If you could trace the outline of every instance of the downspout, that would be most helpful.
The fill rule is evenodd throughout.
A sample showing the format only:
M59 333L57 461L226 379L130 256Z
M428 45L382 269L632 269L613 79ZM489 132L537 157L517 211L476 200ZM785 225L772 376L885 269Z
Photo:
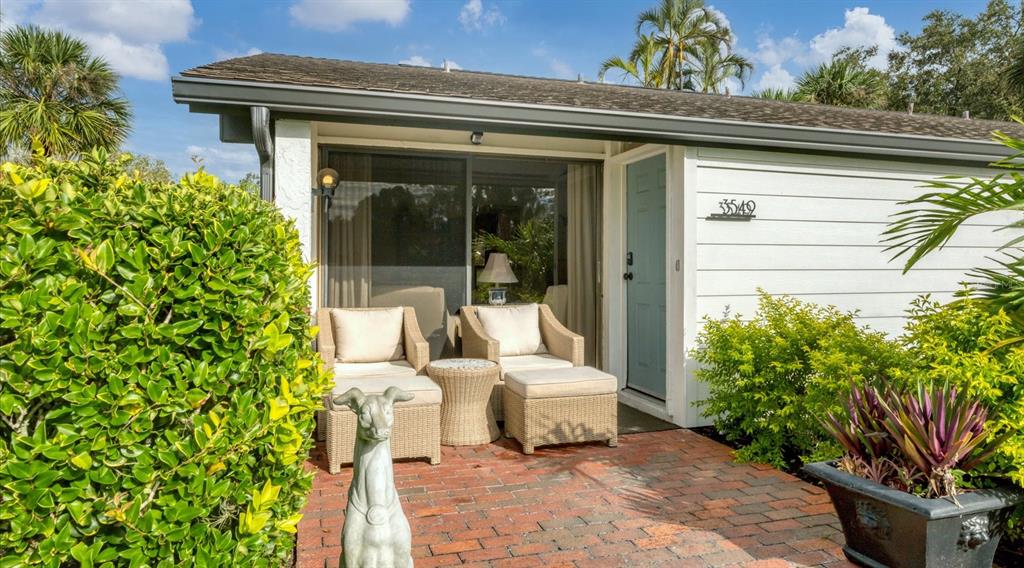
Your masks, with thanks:
M262 199L273 202L274 198L274 189L273 185L274 171L273 159L274 155L273 141L270 130L270 110L264 106L254 106L250 108L253 140L260 160L260 194Z

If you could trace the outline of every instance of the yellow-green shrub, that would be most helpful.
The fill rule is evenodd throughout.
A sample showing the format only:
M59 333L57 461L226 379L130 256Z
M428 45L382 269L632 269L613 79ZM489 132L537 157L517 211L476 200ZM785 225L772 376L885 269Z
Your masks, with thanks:
M97 153L76 162L41 161L29 168L4 163L0 188L0 565L260 566L290 563L296 523L311 483L301 464L310 444L314 411L327 384L310 344L308 279L312 269L302 261L296 230L270 205L201 171L170 185L135 180L123 170L125 161Z
M1020 330L1004 311L990 311L985 301L964 296L960 300L944 305L924 297L916 299L909 310L904 339L911 361L905 369L894 374L894 379L911 385L923 382L947 383L956 387L970 397L979 399L990 411L985 427L995 436L1010 436L996 451L994 455L975 470L975 474L1003 478L1024 488L1024 345L1019 343L995 349L1003 340L1020 335Z
M843 453L822 427L819 418L837 409L848 393L851 382L875 377L900 364L902 351L882 334L857 326L852 313L844 313L831 306L821 306L784 296L772 297L762 292L757 313L747 322L739 314L721 319L706 319L693 357L701 364L696 377L708 385L709 397L698 404L725 436L741 445L736 456L742 460L768 463L781 467L794 467L805 461L836 457Z

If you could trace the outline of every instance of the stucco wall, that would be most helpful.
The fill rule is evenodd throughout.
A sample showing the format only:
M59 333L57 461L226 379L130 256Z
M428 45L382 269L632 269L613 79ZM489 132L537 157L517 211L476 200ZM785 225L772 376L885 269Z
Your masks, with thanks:
M308 261L314 260L312 197L311 134L310 121L276 120L274 126L274 168L275 202L284 215L294 220L302 244L304 258ZM310 278L311 297L314 308L318 305L318 280L315 275Z

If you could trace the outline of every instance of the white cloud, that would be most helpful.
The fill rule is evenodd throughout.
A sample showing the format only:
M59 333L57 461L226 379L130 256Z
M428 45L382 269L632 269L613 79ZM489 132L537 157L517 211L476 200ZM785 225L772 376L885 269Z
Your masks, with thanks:
M459 14L459 21L467 31L480 31L488 27L505 24L506 18L497 7L493 5L485 9L482 0L468 0L462 7Z
M26 21L26 15L37 2L37 0L5 0L0 7L0 30L5 30L18 24Z
M126 43L118 36L113 33L99 34L79 32L77 35L87 43L94 54L103 58L120 74L129 77L145 80L160 81L166 79L169 74L169 66L166 57L162 51L159 44L146 44L138 45Z
M410 0L298 0L289 10L293 21L300 25L314 29L331 32L343 31L356 22L384 22L393 26L403 22L410 10Z
M116 35L124 42L130 44L157 44L188 39L189 33L196 23L193 8L189 0L79 0L72 2L53 0L45 0L36 16L38 22L45 25L64 26L85 32L104 32Z
M868 65L877 68L885 68L888 54L897 47L894 29L879 15L870 13L868 8L856 7L845 11L843 26L830 28L805 42L794 36L776 38L765 32L758 37L756 51L745 51L758 65L761 72L754 83L754 89L775 88L792 88L795 84L794 76L813 66L829 61L836 52L845 48L878 48L876 55L868 60Z
M433 67L432 63L424 57L419 55L413 55L405 59L399 61L399 64L406 65L424 67ZM451 60L446 60L450 69L458 70L463 68L456 62ZM443 61L441 65L444 65Z
M868 8L856 7L845 12L843 28L833 28L812 38L809 46L813 58L819 62L827 61L836 52L844 48L878 47L878 53L867 61L869 65L876 68L882 68L886 66L888 53L897 46L894 29L886 23L884 17L870 13Z
M774 89L780 89L787 90L795 87L795 77L791 74L779 64L775 64L762 74L754 87L755 90Z
M755 62L771 67L778 66L793 59L806 56L807 46L793 36L788 36L777 40L766 34L760 34L757 43L757 51L752 55Z
M532 49L531 52L534 56L545 60L550 70L556 77L564 79L572 79L578 77L569 64L551 54L546 45L542 42L540 45Z
M732 31L731 22L723 11L719 10L712 5L708 5L707 10L719 18L719 19L724 25Z
M73 2L54 0L15 2L4 0L5 25L15 22L36 24L48 28L59 29L86 42L92 52L106 60L116 72L124 76L147 80L165 80L169 73L169 66L161 44L188 40L190 32L198 23L190 0L80 0Z
M406 59L399 61L400 64L406 65L426 67L430 67L432 66L429 60L419 55L414 55Z
M225 144L221 146L206 146L190 145L186 148L185 152L189 158L196 156L200 157L207 170L216 171L225 181L234 182L251 172L259 172L258 156L252 146L238 146Z
M260 49L254 47L244 51L239 51L216 48L214 49L213 53L215 60L219 61L260 54L264 52Z

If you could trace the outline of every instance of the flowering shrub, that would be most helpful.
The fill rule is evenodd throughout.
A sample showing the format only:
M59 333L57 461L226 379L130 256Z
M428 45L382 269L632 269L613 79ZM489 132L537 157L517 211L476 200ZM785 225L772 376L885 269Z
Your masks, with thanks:
M701 365L696 377L709 385L709 397L699 404L707 415L714 419L716 428L730 439L742 444L736 455L741 460L763 462L782 467L793 467L804 461L836 457L842 452L818 422L827 412L838 410L852 383L862 383L868 378L878 376L901 364L903 352L882 334L857 326L853 314L787 297L772 297L762 292L758 310L751 320L743 321L738 315L718 320L706 319L694 357Z
M77 162L38 161L32 168L5 163L0 178L0 488L0 565L260 566L289 564L296 525L311 482L301 463L310 446L314 412L328 382L310 345L308 280L312 269L302 261L297 231L272 206L201 171L172 184L146 182L127 175L122 160L95 153Z

